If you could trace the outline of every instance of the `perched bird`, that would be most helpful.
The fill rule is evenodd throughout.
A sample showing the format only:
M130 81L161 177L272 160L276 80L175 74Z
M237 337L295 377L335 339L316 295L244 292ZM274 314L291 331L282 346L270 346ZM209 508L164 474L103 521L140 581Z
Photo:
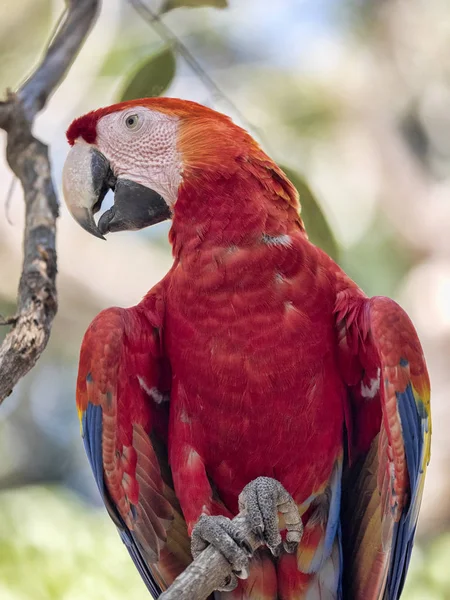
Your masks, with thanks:
M430 449L429 377L419 340L410 319L394 301L384 297L368 298L328 255L309 242L300 214L297 190L248 133L225 116L203 106L176 98L134 100L95 110L75 120L66 132L71 147L63 172L64 195L70 212L83 228L100 238L109 232L140 229L171 218L170 240L175 260L169 272L134 308L107 308L92 321L82 344L77 387L77 404L87 454L103 500L150 592L157 597L209 542L218 548L232 564L233 574L215 594L216 600L333 600L394 600L400 597L410 559ZM229 519L242 508L246 509L254 531L266 545L251 556L246 541ZM114 189L114 205L94 222L107 190Z

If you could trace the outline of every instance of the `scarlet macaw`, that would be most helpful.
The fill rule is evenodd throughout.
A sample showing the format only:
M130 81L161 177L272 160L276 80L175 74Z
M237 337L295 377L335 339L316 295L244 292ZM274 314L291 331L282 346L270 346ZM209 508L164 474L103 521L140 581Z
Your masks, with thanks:
M400 596L409 562L430 451L429 379L420 343L408 315L393 301L384 297L369 298L324 252L309 242L299 212L299 197L291 182L250 136L221 113L188 101L164 98L124 102L91 112L75 120L66 132L71 148L63 172L64 193L69 210L82 227L99 238L109 232L142 228L171 217L170 239L175 260L169 273L134 308L109 308L95 317L82 343L76 398L87 455L105 504L150 592L156 597L208 543L212 543L228 557L234 572L214 598L273 600L325 599L394 600ZM247 545L229 519L245 506L255 530L267 545L250 558ZM95 223L94 218L109 187L115 191L114 205Z

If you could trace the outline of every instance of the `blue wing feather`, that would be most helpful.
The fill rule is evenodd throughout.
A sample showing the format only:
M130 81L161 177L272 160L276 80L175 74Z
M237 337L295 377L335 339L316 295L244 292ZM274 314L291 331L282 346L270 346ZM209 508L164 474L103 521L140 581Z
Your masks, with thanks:
M101 406L89 403L86 410L82 416L82 436L86 453L98 488L103 499L104 493L103 466L102 457L102 410Z
M343 369L350 392L350 441L357 440L351 449L357 460L349 464L343 495L344 505L342 516L344 531L344 588L348 597L364 600L398 600L402 591L411 555L424 484L426 468L429 461L431 436L430 387L426 365L419 339L412 323L400 306L390 299L381 297L366 299L345 290L338 298L336 306L340 339L339 344ZM364 377L370 377L371 387L367 387Z
M331 553L333 545L340 528L341 489L342 483L342 470L343 464L342 459L339 459L335 465L333 473L329 484L331 493L330 505L324 543L324 556L329 556Z
M110 498L104 483L103 474L102 447L102 406L89 403L86 410L82 416L82 435L86 453L100 493L110 514L118 528L120 536L126 547L133 561L148 589L154 598L158 598L162 591L156 582L146 562L132 533L126 525Z
M422 433L422 419L419 413L411 384L408 384L404 392L396 392L397 402L400 417L410 484L411 494L408 508L395 525L393 538L395 542L391 557L387 584L388 600L396 600L401 593L413 546L416 527L417 511L414 510L417 500L419 477L421 470L421 465L424 449L424 442Z
M133 537L124 523L123 529L119 529L119 533L138 571L146 585L152 596L156 599L159 597L162 592L161 588L157 584L148 567Z

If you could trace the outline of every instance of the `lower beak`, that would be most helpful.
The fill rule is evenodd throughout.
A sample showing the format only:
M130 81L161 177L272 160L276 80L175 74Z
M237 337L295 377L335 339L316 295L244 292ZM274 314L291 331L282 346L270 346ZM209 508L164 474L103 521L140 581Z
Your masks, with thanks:
M171 214L167 204L161 196L150 188L129 179L115 177L105 156L92 146L84 142L76 142L69 152L63 170L63 191L65 200L70 212L75 219L85 230L99 238L105 239L104 234L111 232L129 230L138 230L170 218ZM94 214L100 210L102 202L109 189L114 190L114 205L101 216L97 225L94 219Z
M98 229L102 235L111 232L130 230L138 230L165 220L170 218L171 214L168 206L162 197L156 192L145 186L130 180L119 178L116 182L114 190L114 205L101 216L98 223Z

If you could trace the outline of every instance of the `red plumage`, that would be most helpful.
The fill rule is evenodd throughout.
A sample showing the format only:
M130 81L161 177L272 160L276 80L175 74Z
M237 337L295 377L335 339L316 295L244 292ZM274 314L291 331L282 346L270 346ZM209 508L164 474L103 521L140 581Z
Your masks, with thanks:
M93 416L89 416L89 405L102 407L103 477L93 468L109 509L151 591L154 581L163 589L190 560L187 535L202 513L236 515L238 495L249 481L264 475L279 480L294 498L303 517L306 532L296 555L274 558L263 552L255 558L249 578L232 597L288 600L341 597L341 577L348 599L398 599L406 572L429 450L428 378L421 348L409 319L391 299L368 299L328 256L308 241L299 213L297 193L282 172L245 132L212 110L178 100L162 99L125 103L90 113L74 122L66 133L71 144L79 136L93 144L97 120L110 112L143 104L169 114L176 113L183 122L183 137L193 141L186 153L186 174L178 191L170 234L175 260L172 269L138 306L127 310L111 309L98 316L86 335L82 350L77 393L78 410L89 417L83 426L91 460L95 463ZM213 149L200 136L204 123L213 123L221 135ZM344 559L341 552L341 524L344 531ZM340 511L341 481L344 485L343 507Z
M246 483L259 475L267 475L280 480L299 501L306 499L317 484L326 481L342 444L343 404L346 393L337 369L333 348L334 343L332 281L329 273L321 270L322 253L308 242L300 227L295 209L284 199L267 192L255 176L243 168L232 178L218 177L196 182L195 188L186 185L180 192L171 234L175 250L180 256L169 276L165 299L166 311L165 339L173 370L182 384L182 389L171 394L173 444L171 448L171 462L184 477L190 477L182 460L183 451L189 443L184 431L195 440L195 447L200 446L208 472L230 510L236 511L238 495ZM207 498L192 499L187 482L179 488L188 495L185 501L194 524ZM312 388L328 398L326 403L311 403L307 422L299 418L299 401L311 402ZM271 236L290 236L289 244L277 247L259 243L264 232ZM316 455L315 471L308 478L309 455ZM208 403L204 409L189 399L206 396ZM188 428L183 426L182 411L193 424ZM202 208L203 194L211 199L207 209ZM290 482L297 478L297 469L305 474L301 481ZM274 467L272 453L277 453L279 466ZM237 200L231 205L228 199L232 193ZM194 252L200 244L201 253ZM202 238L196 233L201 228ZM242 465L242 456L248 457Z

